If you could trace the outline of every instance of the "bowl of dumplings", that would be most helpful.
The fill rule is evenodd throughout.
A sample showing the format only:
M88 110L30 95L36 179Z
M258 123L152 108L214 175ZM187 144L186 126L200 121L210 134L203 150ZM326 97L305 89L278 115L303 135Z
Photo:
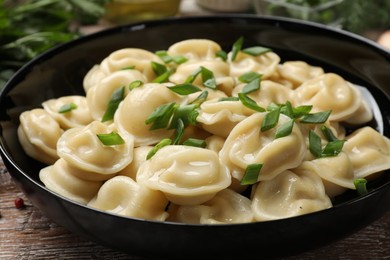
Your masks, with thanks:
M311 23L282 18L234 15L176 18L125 25L89 35L51 49L27 64L8 82L1 94L1 155L9 172L33 204L52 220L73 232L103 245L136 255L147 256L239 256L253 251L247 248L256 248L262 255L275 257L289 255L332 243L370 224L389 210L390 194L389 170L390 166L390 53L374 43L353 34Z

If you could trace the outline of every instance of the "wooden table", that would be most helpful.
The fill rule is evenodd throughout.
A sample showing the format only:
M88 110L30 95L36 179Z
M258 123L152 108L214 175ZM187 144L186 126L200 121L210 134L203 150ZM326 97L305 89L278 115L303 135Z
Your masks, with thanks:
M130 259L144 260L145 258L130 255L102 246L71 233L64 228L56 224L46 217L36 208L31 204L21 191L15 184L0 159L0 260L17 259ZM390 211L380 219L356 233L342 240L316 250L310 251L300 255L284 258L289 260L300 259L390 259ZM14 204L14 200L19 197L23 198L26 206L21 209L17 209Z

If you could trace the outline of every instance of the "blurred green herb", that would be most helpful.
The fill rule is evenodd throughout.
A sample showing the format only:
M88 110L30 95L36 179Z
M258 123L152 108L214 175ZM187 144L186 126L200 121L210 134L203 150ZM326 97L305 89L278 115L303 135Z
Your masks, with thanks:
M102 17L105 11L104 6L111 0L0 0L0 91L6 82L13 74L17 70L27 62L39 54L58 44L66 42L80 36L79 28L81 25L94 24Z

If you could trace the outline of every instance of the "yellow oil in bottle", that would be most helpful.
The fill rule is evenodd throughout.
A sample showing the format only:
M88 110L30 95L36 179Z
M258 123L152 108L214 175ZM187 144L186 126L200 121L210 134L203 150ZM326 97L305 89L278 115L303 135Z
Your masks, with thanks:
M108 21L117 24L122 24L136 21L147 20L162 18L166 17L173 16L178 13L179 8L181 0L114 0L106 5L106 13L104 18Z

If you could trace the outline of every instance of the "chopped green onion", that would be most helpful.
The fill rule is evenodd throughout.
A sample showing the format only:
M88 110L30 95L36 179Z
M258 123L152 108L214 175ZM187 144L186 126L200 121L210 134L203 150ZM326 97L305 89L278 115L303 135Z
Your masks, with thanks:
M163 50L158 50L160 51L156 51L155 54L166 64L172 62L172 57L168 55L167 51Z
M319 112L311 114L304 115L301 119L300 122L303 123L314 124L318 124L325 123L330 115L331 113L331 111L322 111L324 112Z
M279 120L280 110L280 106L279 108L274 110L267 113L262 123L261 130L263 132L273 128L276 126Z
M220 50L216 52L216 57L218 57L222 59L224 61L226 61L228 57L226 52L222 50Z
M216 81L214 75L212 71L202 66L201 67L201 73L203 84L206 87L212 89L216 89L217 87Z
M248 83L254 80L262 77L262 75L256 72L249 72L244 74L243 74L240 76L238 78L239 81L244 83Z
M247 94L251 93L252 92L256 91L260 89L260 85L261 79L260 77L258 78L257 78L253 80L243 87L242 91L240 92Z
M150 128L150 130L165 128L168 126L169 121L177 107L175 102L171 102L171 103L164 104L158 107L152 111L152 112L145 121L145 124L152 124Z
M184 128L185 128L183 120L180 118L177 120L176 127L174 134L173 144L175 145L179 144L182 136L183 136L184 132Z
M328 157L337 156L342 150L345 140L336 140L327 143L322 152L321 157Z
M206 143L205 140L193 138L188 138L187 140L183 142L183 145L197 147L205 148L206 147Z
M129 89L132 90L141 86L145 83L144 82L140 80L136 80L132 82L129 84Z
M244 175L240 182L241 185L250 185L255 183L258 181L258 177L260 172L263 165L264 164L249 164L246 168Z
M294 115L293 108L291 104L291 102L287 101L281 108L281 113L284 114L289 117L293 119L295 118Z
M247 107L258 112L264 112L265 110L265 109L257 105L256 101L255 101L245 94L243 93L238 93L238 97L242 104Z
M187 105L183 105L178 107L174 112L173 117L171 121L171 123L168 129L176 129L178 124L179 119L183 122L185 127L189 125L192 125L196 123L196 117L198 116L198 112L195 109L198 107L194 104L191 104Z
M239 97L236 97L233 96L229 97L223 97L218 99L218 101L238 101L240 100Z
M320 158L322 155L322 149L321 138L312 130L310 130L309 135L309 149L310 151L316 158Z
M243 49L242 52L252 56L258 56L266 53L271 51L271 49L259 46L253 46L255 47L251 47Z
M157 152L157 151L166 146L171 144L172 142L172 140L168 138L164 139L163 139L150 150L147 155L146 158L148 160L154 156Z
M266 110L269 111L273 111L279 109L281 109L281 105L276 104L272 102L269 104L268 105Z
M300 106L293 108L294 119L295 118L299 118L305 115L309 114L312 108L312 106L310 105L302 105L304 106Z
M359 178L354 180L354 185L359 195L364 195L368 193L366 185L367 185L367 180L363 178Z
M184 83L193 83L198 75L201 73L202 69L200 66L198 69L194 71L191 75L188 76Z
M77 105L75 103L71 102L72 103L68 103L61 106L58 111L60 113L66 113L71 111L75 109L77 109Z
M277 130L275 135L275 139L284 137L290 135L292 131L294 124L294 119L292 119L288 121L280 126Z
M330 142L336 141L338 140L336 136L333 134L332 130L324 125L322 125L321 128L320 128L323 134L329 143Z
M200 88L194 85L188 83L185 83L181 84L172 86L168 86L167 88L176 93L180 95L188 95L193 93L200 92L201 90Z
M121 101L123 100L125 91L125 87L121 87L113 91L113 92L107 106L105 113L102 118L102 122L105 122L113 119L115 113Z
M176 56L172 56L172 60L177 64L181 64L189 60L187 58L183 56L178 55Z
M130 70L135 69L135 67L133 64L132 66L128 66L128 67L121 68L121 70Z
M170 76L175 71L173 70L175 69L171 68L165 72L164 73L160 75L151 82L155 83L160 83L167 82Z
M98 139L100 140L103 145L107 146L120 145L125 143L125 142L121 136L116 132L110 132L112 133L104 134L97 134Z
M198 107L204 102L207 100L208 95L208 91L203 91L200 95L193 100L190 104L193 104L197 106Z
M234 61L236 58L238 54L241 50L243 43L244 39L242 36L233 44L232 49L231 61Z
M151 66L156 75L159 76L165 73L166 71L167 73L167 67L159 63L152 61L151 64Z

